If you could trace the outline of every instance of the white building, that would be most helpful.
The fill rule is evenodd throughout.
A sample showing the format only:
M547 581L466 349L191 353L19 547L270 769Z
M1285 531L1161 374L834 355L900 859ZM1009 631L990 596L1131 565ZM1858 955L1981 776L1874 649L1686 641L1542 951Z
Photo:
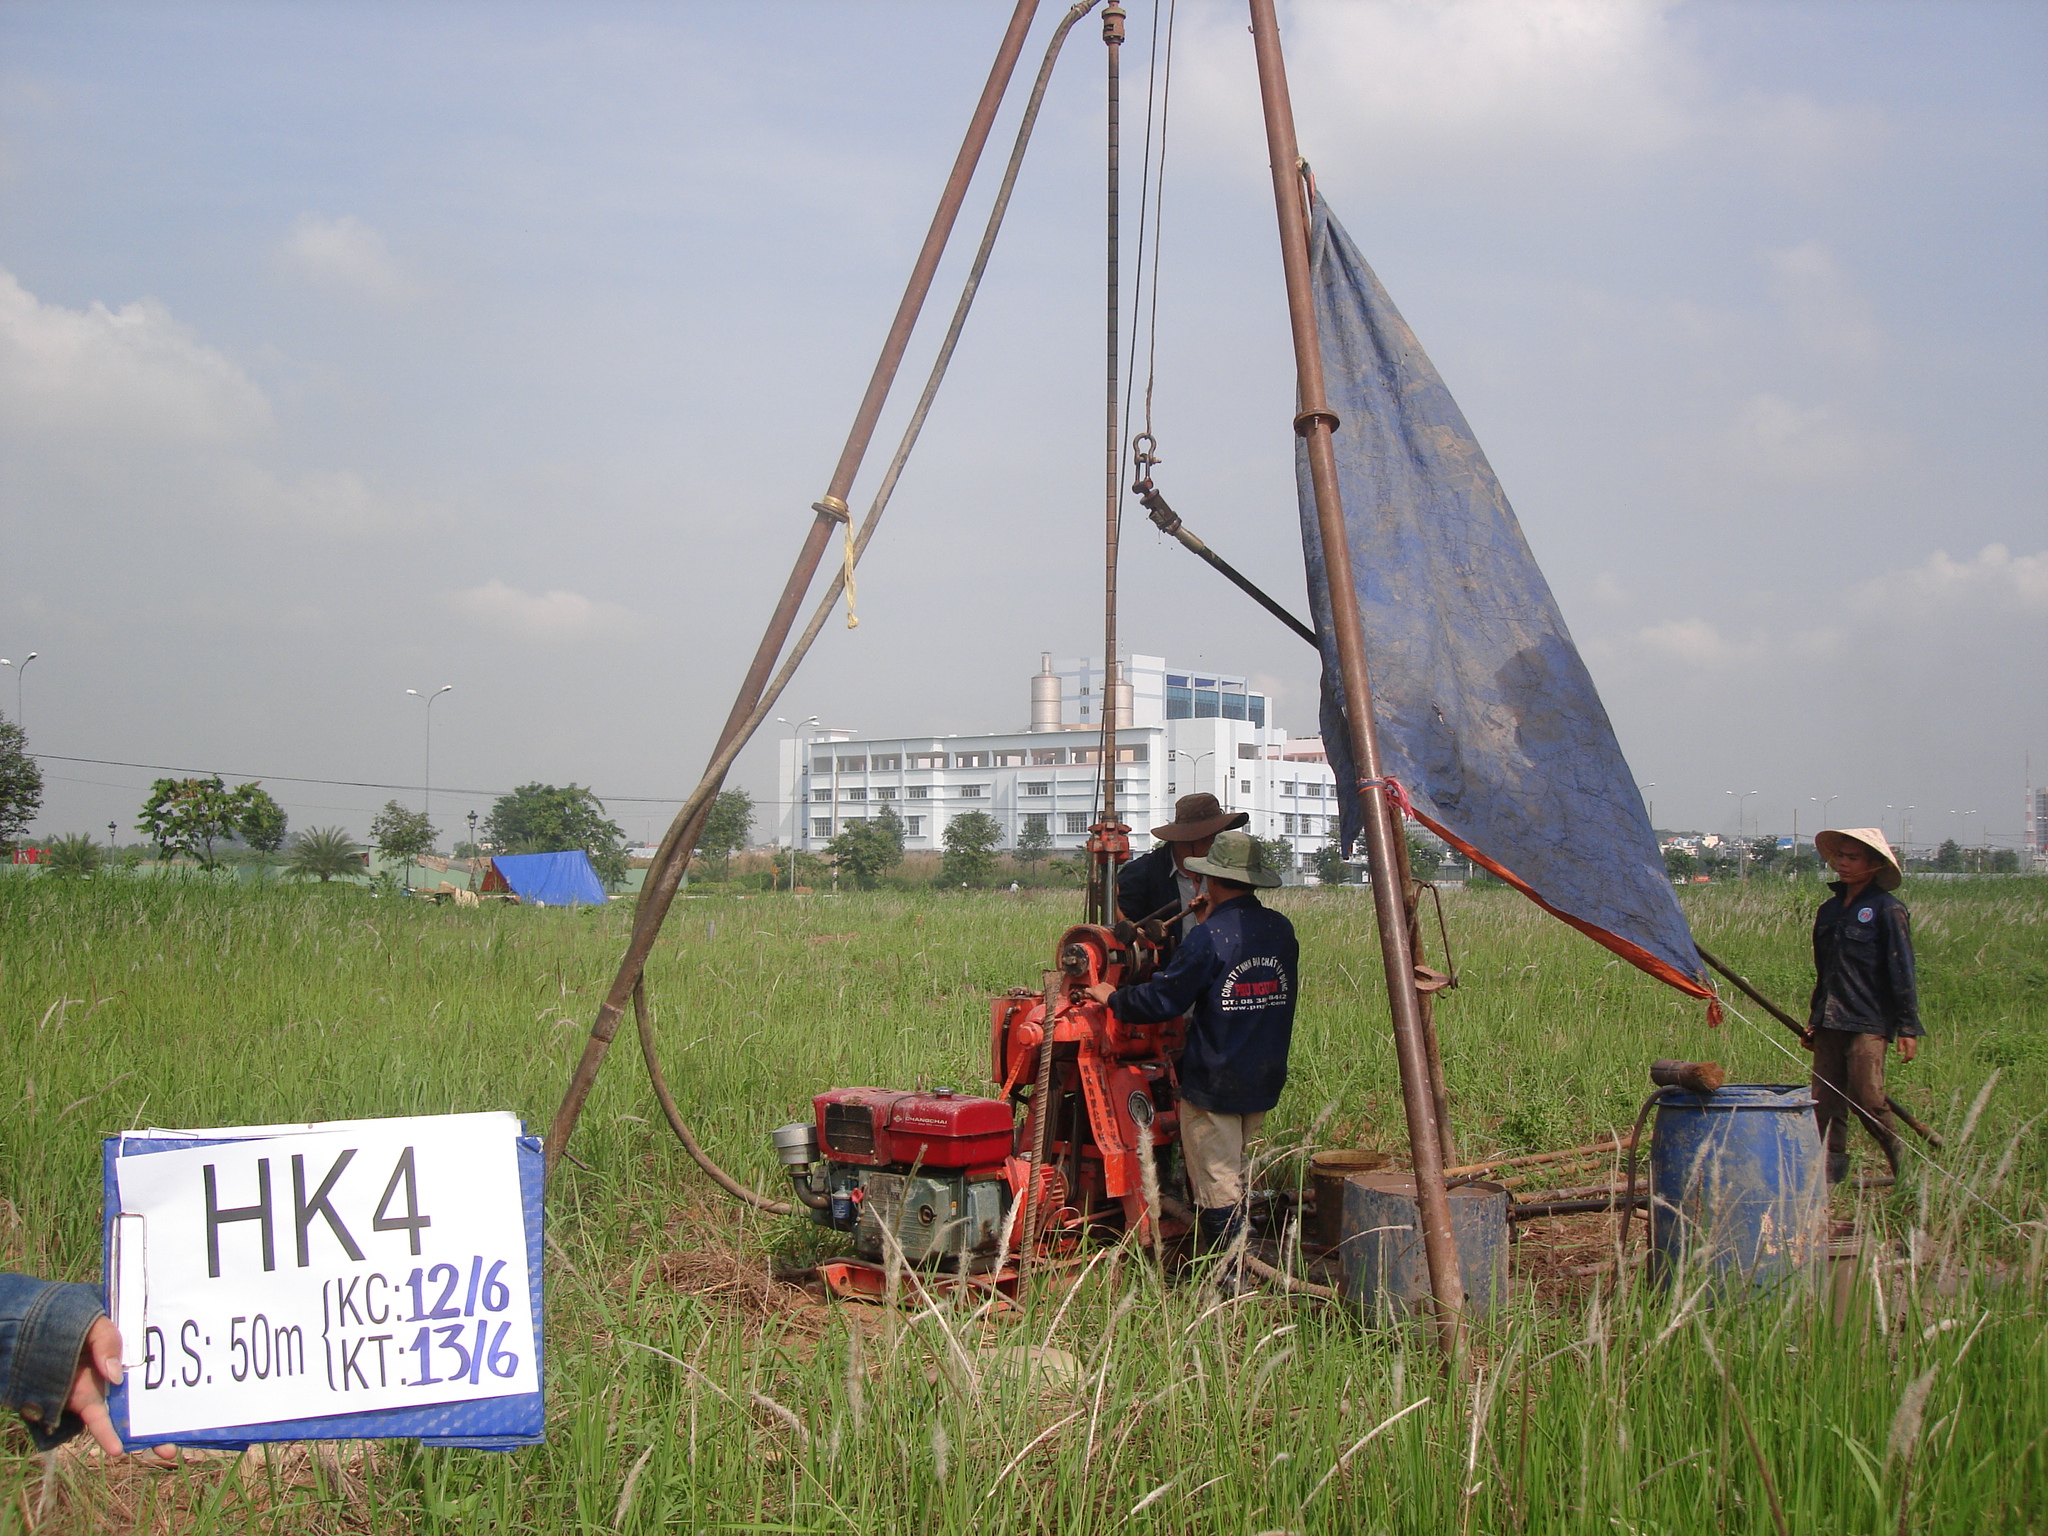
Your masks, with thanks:
M818 850L841 830L888 807L904 822L908 851L941 849L947 821L972 810L991 815L1012 847L1033 823L1050 833L1056 850L1080 849L1098 815L1102 770L1101 722L1105 703L1118 711L1115 775L1118 819L1132 827L1134 850L1150 847L1148 828L1171 820L1173 803L1180 794L1208 790L1230 811L1247 810L1254 835L1284 839L1303 859L1340 834L1334 784L1319 737L1290 740L1285 730L1268 723L1267 701L1239 677L1173 666L1157 657L1130 656L1121 681L1107 678L1098 657L1055 660L1048 654L1029 687L1031 725L1014 732L972 736L866 737L851 729L813 729L781 743L776 843Z

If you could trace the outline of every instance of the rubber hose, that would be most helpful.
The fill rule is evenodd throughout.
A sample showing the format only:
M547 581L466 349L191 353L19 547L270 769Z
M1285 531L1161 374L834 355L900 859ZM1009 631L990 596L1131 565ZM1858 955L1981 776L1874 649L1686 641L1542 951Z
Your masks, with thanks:
M796 1209L790 1202L772 1200L745 1186L722 1169L701 1149L681 1115L666 1082L656 1057L651 1016L645 1001L644 980L636 979L632 994L635 1015L645 1066L652 1086L670 1127L687 1152L705 1174L733 1196L771 1215L790 1215Z
M1617 1254L1625 1258L1630 1220L1636 1197L1635 1177L1638 1149L1645 1124L1650 1113L1668 1094L1679 1091L1671 1088L1659 1088L1644 1101L1638 1113L1628 1147L1624 1194L1629 1198L1617 1202L1620 1218Z

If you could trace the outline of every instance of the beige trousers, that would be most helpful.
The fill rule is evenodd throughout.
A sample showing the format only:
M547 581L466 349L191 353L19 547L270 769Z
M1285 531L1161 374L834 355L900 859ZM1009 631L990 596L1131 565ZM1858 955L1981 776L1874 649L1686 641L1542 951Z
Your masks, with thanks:
M1212 1209L1234 1206L1243 1198L1247 1142L1257 1138L1266 1117L1265 1111L1242 1115L1218 1114L1184 1101L1180 1105L1181 1146L1195 1201L1199 1208Z

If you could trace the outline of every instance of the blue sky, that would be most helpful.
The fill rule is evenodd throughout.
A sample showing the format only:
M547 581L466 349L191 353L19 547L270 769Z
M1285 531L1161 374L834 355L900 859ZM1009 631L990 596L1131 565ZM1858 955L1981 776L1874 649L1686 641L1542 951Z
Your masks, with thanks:
M0 5L0 655L40 651L23 688L33 746L51 754L415 784L423 722L405 688L457 684L435 707L434 779L469 789L573 778L614 796L682 795L693 781L831 464L1008 8L985 4L612 5ZM1731 788L1770 829L1834 795L1833 822L2016 836L2026 751L2041 759L2048 606L2048 304L2048 11L2020 4L1355 3L1283 7L1304 153L1465 408L1528 530L1663 825L1731 830ZM1075 35L952 381L862 573L860 630L830 629L781 710L877 731L972 731L1020 724L1036 655L1098 644L1100 47L1089 24ZM1290 463L1291 378L1254 85L1240 7L1182 0L1169 142L1155 417L1165 490L1198 532L1301 607ZM1126 539L1124 632L1132 647L1254 674L1295 731L1314 727L1307 651L1140 522ZM149 773L51 763L45 833L131 822ZM275 784L296 825L366 825L381 793ZM1139 93L1152 8L1139 0L1126 76ZM629 832L659 829L662 809L619 800ZM758 750L737 776L765 798L773 783ZM485 801L438 794L441 822Z

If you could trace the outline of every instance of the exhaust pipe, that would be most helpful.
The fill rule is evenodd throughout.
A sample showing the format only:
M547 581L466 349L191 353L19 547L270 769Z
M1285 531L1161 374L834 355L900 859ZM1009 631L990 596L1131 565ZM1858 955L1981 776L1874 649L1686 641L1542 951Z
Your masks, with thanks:
M827 1210L831 1203L829 1189L825 1186L824 1171L818 1163L818 1135L815 1123L795 1122L779 1127L770 1134L779 1159L790 1179L794 1197L812 1211Z

